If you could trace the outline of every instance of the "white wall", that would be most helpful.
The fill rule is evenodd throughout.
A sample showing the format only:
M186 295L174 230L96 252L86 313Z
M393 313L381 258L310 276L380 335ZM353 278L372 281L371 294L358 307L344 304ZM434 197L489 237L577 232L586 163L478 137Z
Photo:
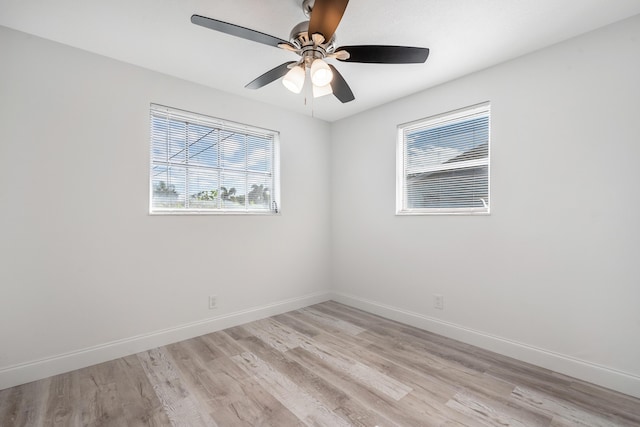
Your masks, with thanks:
M193 335L326 299L329 270L329 124L0 27L0 388ZM278 216L148 216L149 106L152 102L281 131L282 214ZM218 295L218 310L208 310L209 294Z
M332 239L333 285L338 300L640 396L640 190L640 15L620 23L335 123L332 127ZM492 108L491 173L491 216L395 216L395 145L396 125L489 100ZM433 294L444 294L445 310L433 309Z

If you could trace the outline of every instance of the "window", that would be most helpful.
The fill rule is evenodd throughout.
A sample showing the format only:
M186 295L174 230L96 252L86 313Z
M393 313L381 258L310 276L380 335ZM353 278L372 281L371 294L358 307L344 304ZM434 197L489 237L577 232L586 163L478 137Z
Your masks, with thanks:
M486 103L404 125L398 126L397 161L397 193L396 210L397 214L486 214L490 212L489 179L490 105Z
M277 213L279 208L278 153L278 136L276 132L224 121L201 115L152 104L150 112L151 155L150 192L150 213Z

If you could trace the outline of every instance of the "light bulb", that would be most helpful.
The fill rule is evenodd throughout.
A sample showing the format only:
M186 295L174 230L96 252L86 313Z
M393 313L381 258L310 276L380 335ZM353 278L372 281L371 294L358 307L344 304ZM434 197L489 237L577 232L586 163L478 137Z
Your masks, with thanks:
M312 62L311 68L311 79L314 85L321 87L325 86L330 83L333 77L333 73L329 66L321 59L317 59Z
M297 94L300 93L304 85L305 77L305 71L303 67L296 65L287 73L282 81L283 85L289 90Z
M318 86L314 84L313 87L313 97L316 98L331 94L334 93L330 84L328 84L324 86Z

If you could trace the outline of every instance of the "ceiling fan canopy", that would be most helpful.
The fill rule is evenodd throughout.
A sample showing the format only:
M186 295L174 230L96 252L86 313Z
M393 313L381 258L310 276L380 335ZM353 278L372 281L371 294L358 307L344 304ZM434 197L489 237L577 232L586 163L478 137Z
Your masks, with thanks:
M356 98L343 77L333 65L325 63L325 59L334 59L345 62L384 64L416 64L425 62L429 54L429 48L402 46L376 45L336 46L335 32L346 10L348 0L302 0L302 10L310 20L301 22L293 27L288 41L261 32L211 18L194 14L191 18L192 23L227 34L293 52L300 57L297 61L289 61L270 70L248 83L245 87L251 89L257 89L283 77L283 84L291 90L299 94L304 84L306 71L309 70L313 87L314 96L320 96L332 93L343 103L350 102Z

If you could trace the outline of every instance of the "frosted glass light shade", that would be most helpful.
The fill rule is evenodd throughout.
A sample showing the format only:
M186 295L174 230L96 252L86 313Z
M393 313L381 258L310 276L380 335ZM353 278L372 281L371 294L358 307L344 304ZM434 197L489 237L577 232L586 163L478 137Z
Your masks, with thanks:
M318 86L314 84L313 87L313 97L316 98L331 94L334 93L330 84L328 84L324 86Z
M297 94L300 93L304 85L305 77L305 70L300 66L295 66L286 74L282 81L283 85L289 90Z
M333 77L333 73L329 66L321 59L317 59L312 62L311 68L311 79L314 85L321 87L325 86L330 83Z

